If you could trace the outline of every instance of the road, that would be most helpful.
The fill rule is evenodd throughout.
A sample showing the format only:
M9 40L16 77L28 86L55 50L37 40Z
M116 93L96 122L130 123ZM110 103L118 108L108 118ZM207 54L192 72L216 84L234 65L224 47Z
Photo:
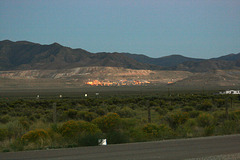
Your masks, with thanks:
M48 159L53 160L110 160L144 160L148 159L155 160L153 159L160 160L160 159L167 160L175 159L179 160L184 159L189 159L203 157L207 157L221 155L238 155L240 160L240 135L232 135L228 136L218 136L201 138L197 138L174 140L168 140L152 142L134 143L103 146L86 147L82 147L66 149L43 150L33 151L14 152L4 153L0 153L0 160L28 160L32 159L37 160L44 160Z

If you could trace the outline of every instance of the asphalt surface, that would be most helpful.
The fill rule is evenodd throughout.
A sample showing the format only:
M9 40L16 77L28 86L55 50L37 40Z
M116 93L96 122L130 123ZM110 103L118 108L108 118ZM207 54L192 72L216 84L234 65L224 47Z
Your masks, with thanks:
M220 136L201 138L184 139L176 140L169 140L153 142L136 143L126 144L112 145L102 146L86 147L82 147L67 149L44 150L34 151L12 152L4 153L0 153L0 160L28 160L32 159L37 160L47 160L45 159L54 160L118 160L147 160L145 159L154 160L161 160L159 159L167 160L174 159L178 160L185 159L202 159L201 157L215 157L236 157L233 159L240 159L240 135L231 135L229 136ZM216 158L219 159L226 159L224 158Z

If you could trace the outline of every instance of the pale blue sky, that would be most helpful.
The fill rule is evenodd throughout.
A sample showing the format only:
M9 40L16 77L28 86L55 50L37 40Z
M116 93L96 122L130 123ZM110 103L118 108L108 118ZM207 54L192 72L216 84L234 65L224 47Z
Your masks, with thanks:
M55 42L74 48L82 48L91 52L125 52L143 54L153 57L160 57L173 54L181 54L188 57L205 58L209 58L221 56L227 54L240 52L240 0L0 0L0 40L8 39L14 41L25 40L43 44L49 44Z

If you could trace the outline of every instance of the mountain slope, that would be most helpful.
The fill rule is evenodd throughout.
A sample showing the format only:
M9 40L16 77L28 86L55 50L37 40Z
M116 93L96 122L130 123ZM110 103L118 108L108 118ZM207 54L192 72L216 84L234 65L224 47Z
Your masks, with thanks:
M178 70L196 72L208 72L214 70L223 70L236 69L240 69L240 53L236 54L232 54L224 56L222 56L218 58L214 58L207 60L203 60L198 62L190 61L184 62L176 66L172 67L171 66L171 70Z
M236 54L231 54L223 56L217 58L207 59L199 59L186 57L179 55L172 55L159 58L151 58L147 56L134 54L124 53L125 55L138 61L144 63L152 64L162 66L163 68L161 69L166 70L179 70L183 71L200 72L206 72L214 70L238 69L240 69L240 53Z
M219 60L203 60L205 61L197 62L191 62L193 61L185 62L183 63L171 68L171 70L191 71L192 72L206 72L214 70L222 70L235 69L239 69L240 66L237 66L237 62L233 61L234 62L230 62Z
M130 68L139 69L156 69L160 67L142 63L138 62L135 60L125 56L119 53L98 53L96 54L88 52L82 49L73 49L66 47L60 45L56 43L49 45L42 45L34 43L23 41L15 42L7 41L0 41L0 70L30 69L58 69L79 67L94 66L110 66Z
M176 70L196 72L206 72L214 70L240 69L240 53L236 54L231 54L216 58L208 59L202 59L190 58L179 55L172 55L159 58L151 58L147 56L143 55L132 54L126 53L108 53L104 52L98 53L91 53L85 50L81 49L72 49L68 47L64 47L57 43L55 43L48 45L43 45L35 43L24 41L13 42L8 40L0 41L0 71L9 70L32 70L36 69L41 70L67 69L79 67L101 66L104 67L120 67L134 69L157 70Z
M125 53L123 53L127 56L134 59L139 62L143 63L154 64L152 65L157 65L165 67L172 67L187 61L191 61L195 62L196 61L200 61L204 59L200 59L185 57L181 55L173 55L157 58L153 58L143 55L133 54Z
M232 61L240 60L240 53L236 54L230 54L216 58L212 58L212 60L219 60Z

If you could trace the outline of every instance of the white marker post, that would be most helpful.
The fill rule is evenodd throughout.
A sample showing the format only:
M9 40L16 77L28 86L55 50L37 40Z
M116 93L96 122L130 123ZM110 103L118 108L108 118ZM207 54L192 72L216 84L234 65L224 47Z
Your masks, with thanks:
M99 93L96 93L96 98L100 97L99 96Z
M103 145L107 145L107 139L98 139L98 144L102 146Z

